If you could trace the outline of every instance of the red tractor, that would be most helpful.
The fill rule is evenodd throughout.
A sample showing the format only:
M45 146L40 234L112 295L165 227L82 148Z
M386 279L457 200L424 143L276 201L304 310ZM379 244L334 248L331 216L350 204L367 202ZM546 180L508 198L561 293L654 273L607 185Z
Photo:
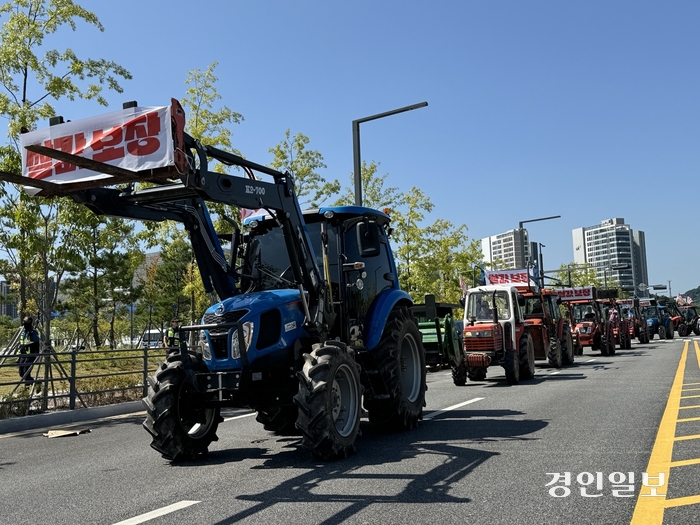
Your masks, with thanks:
M615 340L612 330L612 325L608 322L608 318L602 308L602 303L598 301L595 286L586 286L588 287L564 288L558 292L563 303L566 307L575 325L574 329L581 347L589 347L593 350L600 350L603 356L615 355Z
M631 345L630 328L628 318L623 316L621 313L622 306L617 303L617 289L599 290L600 301L604 312L609 322L612 326L612 331L615 343L622 349L630 349Z
M647 308L652 303L647 299L636 299L617 300L617 304L621 307L621 315L628 320L630 338L636 338L640 344L644 344L649 343L650 339L649 329L645 313Z
M464 357L461 363L453 369L453 382L459 386L464 385L468 379L475 381L484 381L489 366L498 365L503 366L508 384L516 384L522 379L531 379L535 372L535 349L528 325L523 319L521 307L524 303L517 287L510 285L483 285L468 290L464 308L463 349Z
M682 316L682 320L679 324L677 328L679 336L683 337L689 335L692 331L696 336L700 336L700 317L695 306L687 305L679 305L677 308Z
M557 291L540 288L536 290L532 286L521 291L521 295L526 299L523 313L535 346L535 356L539 359L547 359L551 366L558 368L565 364L573 364L575 356L575 350L569 320L563 316L559 307L561 300Z

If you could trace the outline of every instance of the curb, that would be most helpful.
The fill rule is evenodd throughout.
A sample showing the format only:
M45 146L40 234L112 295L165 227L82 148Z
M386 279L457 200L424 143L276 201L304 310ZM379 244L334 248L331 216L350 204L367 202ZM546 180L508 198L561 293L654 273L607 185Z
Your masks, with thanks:
M142 400L134 401L96 407L84 408L39 414L0 420L0 435L4 434L50 427L94 420L115 416L141 412L145 410Z

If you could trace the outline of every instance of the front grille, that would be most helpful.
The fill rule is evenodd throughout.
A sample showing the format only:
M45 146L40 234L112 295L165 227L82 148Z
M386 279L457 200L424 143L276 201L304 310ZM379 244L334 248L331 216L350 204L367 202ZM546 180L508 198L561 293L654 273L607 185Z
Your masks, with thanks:
M212 313L205 313L203 320L203 324L221 324L234 323L240 320L243 316L247 314L249 310L235 310L233 311L229 311L219 315ZM231 327L227 325L227 327L209 329L209 333L210 337L214 337L218 336L227 335Z
M464 352L492 352L502 348L503 344L503 340L501 335L494 337L464 337Z

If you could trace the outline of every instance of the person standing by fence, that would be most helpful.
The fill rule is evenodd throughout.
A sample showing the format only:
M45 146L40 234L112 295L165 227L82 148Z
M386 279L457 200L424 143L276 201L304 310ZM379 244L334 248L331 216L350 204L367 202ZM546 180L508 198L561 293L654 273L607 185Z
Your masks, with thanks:
M30 316L23 319L23 330L20 341L20 356L18 360L19 369L19 373L23 383L31 385L35 380L30 374L32 366L39 355L40 349L40 341L39 336L33 325L33 320Z
M178 317L171 320L171 326L166 332L164 339L164 346L172 348L178 348L185 352L187 351L186 341L182 340Z

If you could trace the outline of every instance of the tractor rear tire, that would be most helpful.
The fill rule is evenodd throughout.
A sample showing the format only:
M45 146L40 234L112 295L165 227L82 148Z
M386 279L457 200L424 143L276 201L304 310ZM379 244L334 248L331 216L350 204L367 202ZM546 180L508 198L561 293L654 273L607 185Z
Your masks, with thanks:
M455 386L465 386L467 382L467 369L466 364L463 360L457 367L452 367L452 376L453 382Z
M299 411L296 425L302 434L302 446L316 456L324 460L336 457L346 457L354 452L356 440L360 432L360 423L362 390L358 367L353 356L341 342L329 341L322 345L314 345L312 352L303 354L304 364L299 374L299 392L293 397Z
M693 327L693 332L696 336L700 336L700 320L698 320Z
M521 338L519 345L520 363L520 378L525 379L530 379L534 378L535 372L535 364L534 343L530 335L526 335L528 336Z
M368 412L370 422L380 428L387 431L412 429L416 427L419 419L422 419L422 410L425 405L426 377L425 355L420 332L413 316L408 308L402 307L391 312L380 341L373 351L374 358L389 395L388 399L379 399L365 398L365 407Z
M573 338L569 328L565 327L566 333L564 339L564 344L561 345L562 360L563 364L567 365L574 364L575 356L575 352L573 346Z
M547 357L550 365L556 368L560 368L562 365L562 349L558 339L555 337L550 339L550 349Z
M298 430L295 425L298 414L298 410L295 404L290 405L285 405L270 407L258 408L256 419L258 422L263 424L265 430L270 431L278 435L284 436L297 435L299 434Z
M143 426L152 436L151 447L160 453L165 458L172 461L192 460L201 454L206 454L212 441L218 441L216 434L219 424L223 419L218 408L205 408L196 405L192 398L199 392L195 374L188 360L176 353L169 356L167 363L161 363L153 376L149 377L149 387L147 397L143 399L147 412L147 416Z
M504 361L504 368L507 381L510 385L518 384L520 377L520 365L518 353L513 347L505 350Z
M672 321L669 321L669 327L666 331L666 339L669 340L674 338L674 329Z
M487 369L484 367L467 367L467 373L468 379L472 381L485 381L487 374Z

